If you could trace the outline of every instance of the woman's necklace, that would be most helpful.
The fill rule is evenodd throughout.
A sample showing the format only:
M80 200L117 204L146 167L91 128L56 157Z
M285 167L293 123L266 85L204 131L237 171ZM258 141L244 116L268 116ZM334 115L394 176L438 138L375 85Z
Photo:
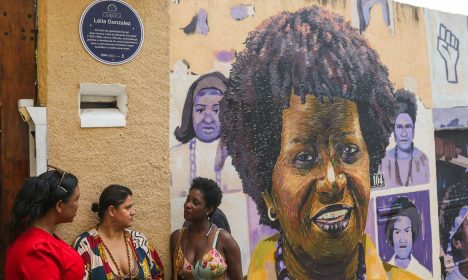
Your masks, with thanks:
M207 238L209 235L213 227L213 223L210 222L210 226L207 232L204 237L203 245L202 250L202 256L203 258L203 254L206 243ZM184 248L183 252L185 253L186 251L186 247L189 237L189 232L190 224L187 229L187 237L185 240L184 244ZM198 265L197 268L197 274L196 278L197 280L200 279L200 265ZM193 264L195 269L196 264L197 266L198 260L195 263L195 259Z
M101 237L101 241L110 258L117 270L118 275L119 279L125 279L121 272L118 265L113 256L108 248L105 244L103 239ZM132 279L132 272L131 267L130 252L128 247L127 240L125 230L123 230L124 241L126 250L128 263L129 271L129 279Z
M277 278L279 280L293 280L294 278L290 274L284 262L283 255L283 249L284 239L282 234L279 239L277 244L277 248L275 252L275 266ZM356 273L356 280L366 280L366 273L365 254L363 246L360 242L358 248L358 265Z
M403 184L401 180L400 171L398 161L398 157L397 150L398 152L398 147L396 146L394 150L395 150L394 154L395 164L395 169L397 180L398 185L400 186L408 186L409 184L409 179L411 178L412 174L413 153L413 144L411 144L411 148L410 152L411 156L409 164L409 168L408 175L407 177L404 185Z
M196 138L193 138L189 143L190 157L189 155L190 162L190 166L189 185L190 185L193 180L197 177L196 153ZM221 170L216 170L216 164L214 164L215 180L219 187L220 185L221 187Z

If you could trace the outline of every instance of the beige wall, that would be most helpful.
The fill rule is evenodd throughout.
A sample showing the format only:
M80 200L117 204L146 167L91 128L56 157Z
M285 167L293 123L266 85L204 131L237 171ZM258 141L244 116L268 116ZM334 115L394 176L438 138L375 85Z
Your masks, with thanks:
M168 84L169 54L169 26L168 1L160 0L126 0L139 14L143 22L145 33L144 44L140 52L131 62L118 66L108 66L93 59L84 49L79 38L78 27L81 14L93 0L44 0L39 2L39 21L38 74L40 103L47 105L48 138L48 151L49 163L71 172L78 177L81 191L80 208L74 223L62 226L58 234L70 243L76 235L95 224L96 220L90 210L91 203L96 201L102 189L112 183L127 185L133 190L137 214L135 228L145 233L157 248L167 266L169 262L170 213L169 208L168 133L169 88ZM80 83L118 83L126 85L128 100L127 126L122 128L103 128L81 129L79 120L77 98Z

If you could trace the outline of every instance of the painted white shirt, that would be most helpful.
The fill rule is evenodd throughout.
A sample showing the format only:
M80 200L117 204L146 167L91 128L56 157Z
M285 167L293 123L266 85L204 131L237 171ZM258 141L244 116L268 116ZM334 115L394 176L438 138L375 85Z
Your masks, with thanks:
M432 279L432 273L425 267L421 264L419 262L411 253L411 259L407 269L399 267L400 269L408 271L422 278L423 279ZM390 260L388 263L392 265L396 266L395 261L395 254Z
M427 157L422 151L415 147L414 148L413 152L412 169L410 178L408 178L409 173L410 159L404 160L398 160L400 178L403 184L408 180L409 186L419 185L428 183L430 178L429 169L429 162ZM379 167L379 173L383 173L385 182L385 186L389 188L401 186L397 179L395 160L395 147L386 152L386 155L382 161L382 163Z

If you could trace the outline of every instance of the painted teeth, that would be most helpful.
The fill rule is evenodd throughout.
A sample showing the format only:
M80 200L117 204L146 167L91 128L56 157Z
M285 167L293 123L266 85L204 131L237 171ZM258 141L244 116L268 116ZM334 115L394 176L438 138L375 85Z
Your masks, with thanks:
M325 220L334 219L341 216L345 215L348 211L347 209L342 209L344 210L339 210L331 212L330 212L325 213L321 215L316 219Z
M342 231L348 226L349 222L349 220L347 220L342 222L330 224L320 223L318 224L320 228L326 232L331 233L336 233Z

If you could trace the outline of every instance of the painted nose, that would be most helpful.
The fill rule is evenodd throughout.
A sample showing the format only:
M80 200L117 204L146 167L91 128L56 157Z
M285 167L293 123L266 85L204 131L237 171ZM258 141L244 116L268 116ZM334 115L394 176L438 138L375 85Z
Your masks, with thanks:
M342 196L344 188L347 184L347 180L346 176L342 173L337 173L332 163L328 160L326 167L326 171L325 169L326 174L324 174L323 178L318 180L316 190L317 193L326 198L335 199L340 200Z
M203 121L206 123L212 123L213 121L212 113L207 111L205 114Z

